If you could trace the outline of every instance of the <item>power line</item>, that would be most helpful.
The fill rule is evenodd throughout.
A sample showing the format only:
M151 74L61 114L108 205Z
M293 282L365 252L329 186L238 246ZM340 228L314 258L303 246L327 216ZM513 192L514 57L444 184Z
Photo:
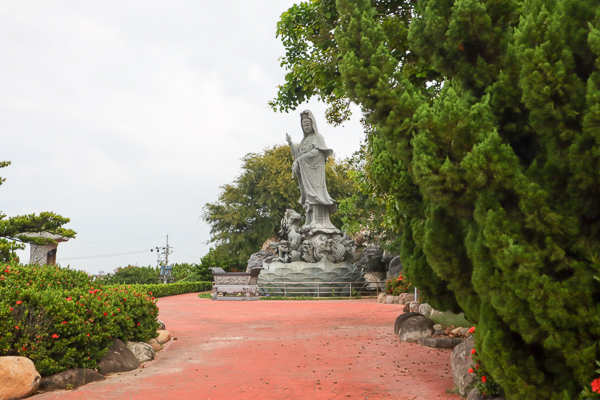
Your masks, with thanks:
M164 236L161 236L157 237L142 238L134 239L124 239L120 240L104 241L89 242L83 241L84 242L74 240L73 242L69 243L70 244L76 243L77 244L88 244L105 243L126 242L135 241L146 240L164 238Z
M202 257L188 255L183 253L172 251L177 254L186 256L192 258L199 259Z
M145 253L150 252L147 250L139 250L141 251L137 251L118 253L107 254L88 256L74 257L64 258L59 259L62 260L78 260L83 259L100 258L118 256L124 255L135 254Z

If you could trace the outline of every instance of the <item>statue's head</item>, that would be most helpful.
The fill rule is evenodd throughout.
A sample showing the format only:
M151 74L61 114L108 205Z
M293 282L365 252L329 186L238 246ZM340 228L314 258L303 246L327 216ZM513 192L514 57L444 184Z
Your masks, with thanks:
M314 121L314 117L310 111L306 110L301 113L301 122L303 131L305 136L308 135L312 134L316 132L316 126Z

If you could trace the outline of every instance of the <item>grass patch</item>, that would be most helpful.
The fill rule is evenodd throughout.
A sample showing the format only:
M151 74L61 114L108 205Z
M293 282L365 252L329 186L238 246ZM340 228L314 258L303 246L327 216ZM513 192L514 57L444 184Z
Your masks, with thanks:
M211 293L199 293L198 296L200 298L208 299L212 299Z
M445 312L443 313L434 315L430 317L436 324L440 324L445 327L452 327L450 326L459 327L469 327L473 325L465 319L464 313L456 314L449 312Z

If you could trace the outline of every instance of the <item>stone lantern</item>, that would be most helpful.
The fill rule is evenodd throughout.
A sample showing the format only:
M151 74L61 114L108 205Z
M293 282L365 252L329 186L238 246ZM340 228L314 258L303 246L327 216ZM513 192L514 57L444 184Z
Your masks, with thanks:
M36 233L26 233L22 235L32 238L48 238L58 242L55 244L38 245L33 243L30 244L30 263L42 265L56 265L56 256L58 243L68 241L69 238L58 234L54 234L47 232L38 232Z

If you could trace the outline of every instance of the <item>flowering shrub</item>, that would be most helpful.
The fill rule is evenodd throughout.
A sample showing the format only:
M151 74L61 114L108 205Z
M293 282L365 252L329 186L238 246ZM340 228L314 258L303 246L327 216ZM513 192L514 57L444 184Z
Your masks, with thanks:
M479 393L486 397L503 396L503 390L493 379L480 360L476 349L475 348L471 350L474 367L469 369L468 372L476 375L475 382L475 387L478 389ZM471 327L468 333L474 334L476 330L476 327Z
M21 265L14 262L2 267L0 278L0 356L23 356L31 359L43 377L76 367L94 368L112 342L112 337L124 340L146 341L156 335L158 309L155 298L127 285L106 288L94 287L86 273L53 266Z
M177 282L179 283L165 284L131 285L131 288L136 290L139 293L146 293L156 298L169 296L187 293L200 292L212 289L212 282ZM114 286L106 286L110 288Z
M411 282L406 282L401 272L400 275L396 278L389 279L386 283L386 293L396 296L402 293L409 293L414 292L414 287Z
M583 391L580 393L579 398L581 400L587 400L600 399L600 377L591 382L591 392L589 387L585 387ZM600 369L596 369L596 374L600 374ZM596 361L596 365L600 366L600 362Z

